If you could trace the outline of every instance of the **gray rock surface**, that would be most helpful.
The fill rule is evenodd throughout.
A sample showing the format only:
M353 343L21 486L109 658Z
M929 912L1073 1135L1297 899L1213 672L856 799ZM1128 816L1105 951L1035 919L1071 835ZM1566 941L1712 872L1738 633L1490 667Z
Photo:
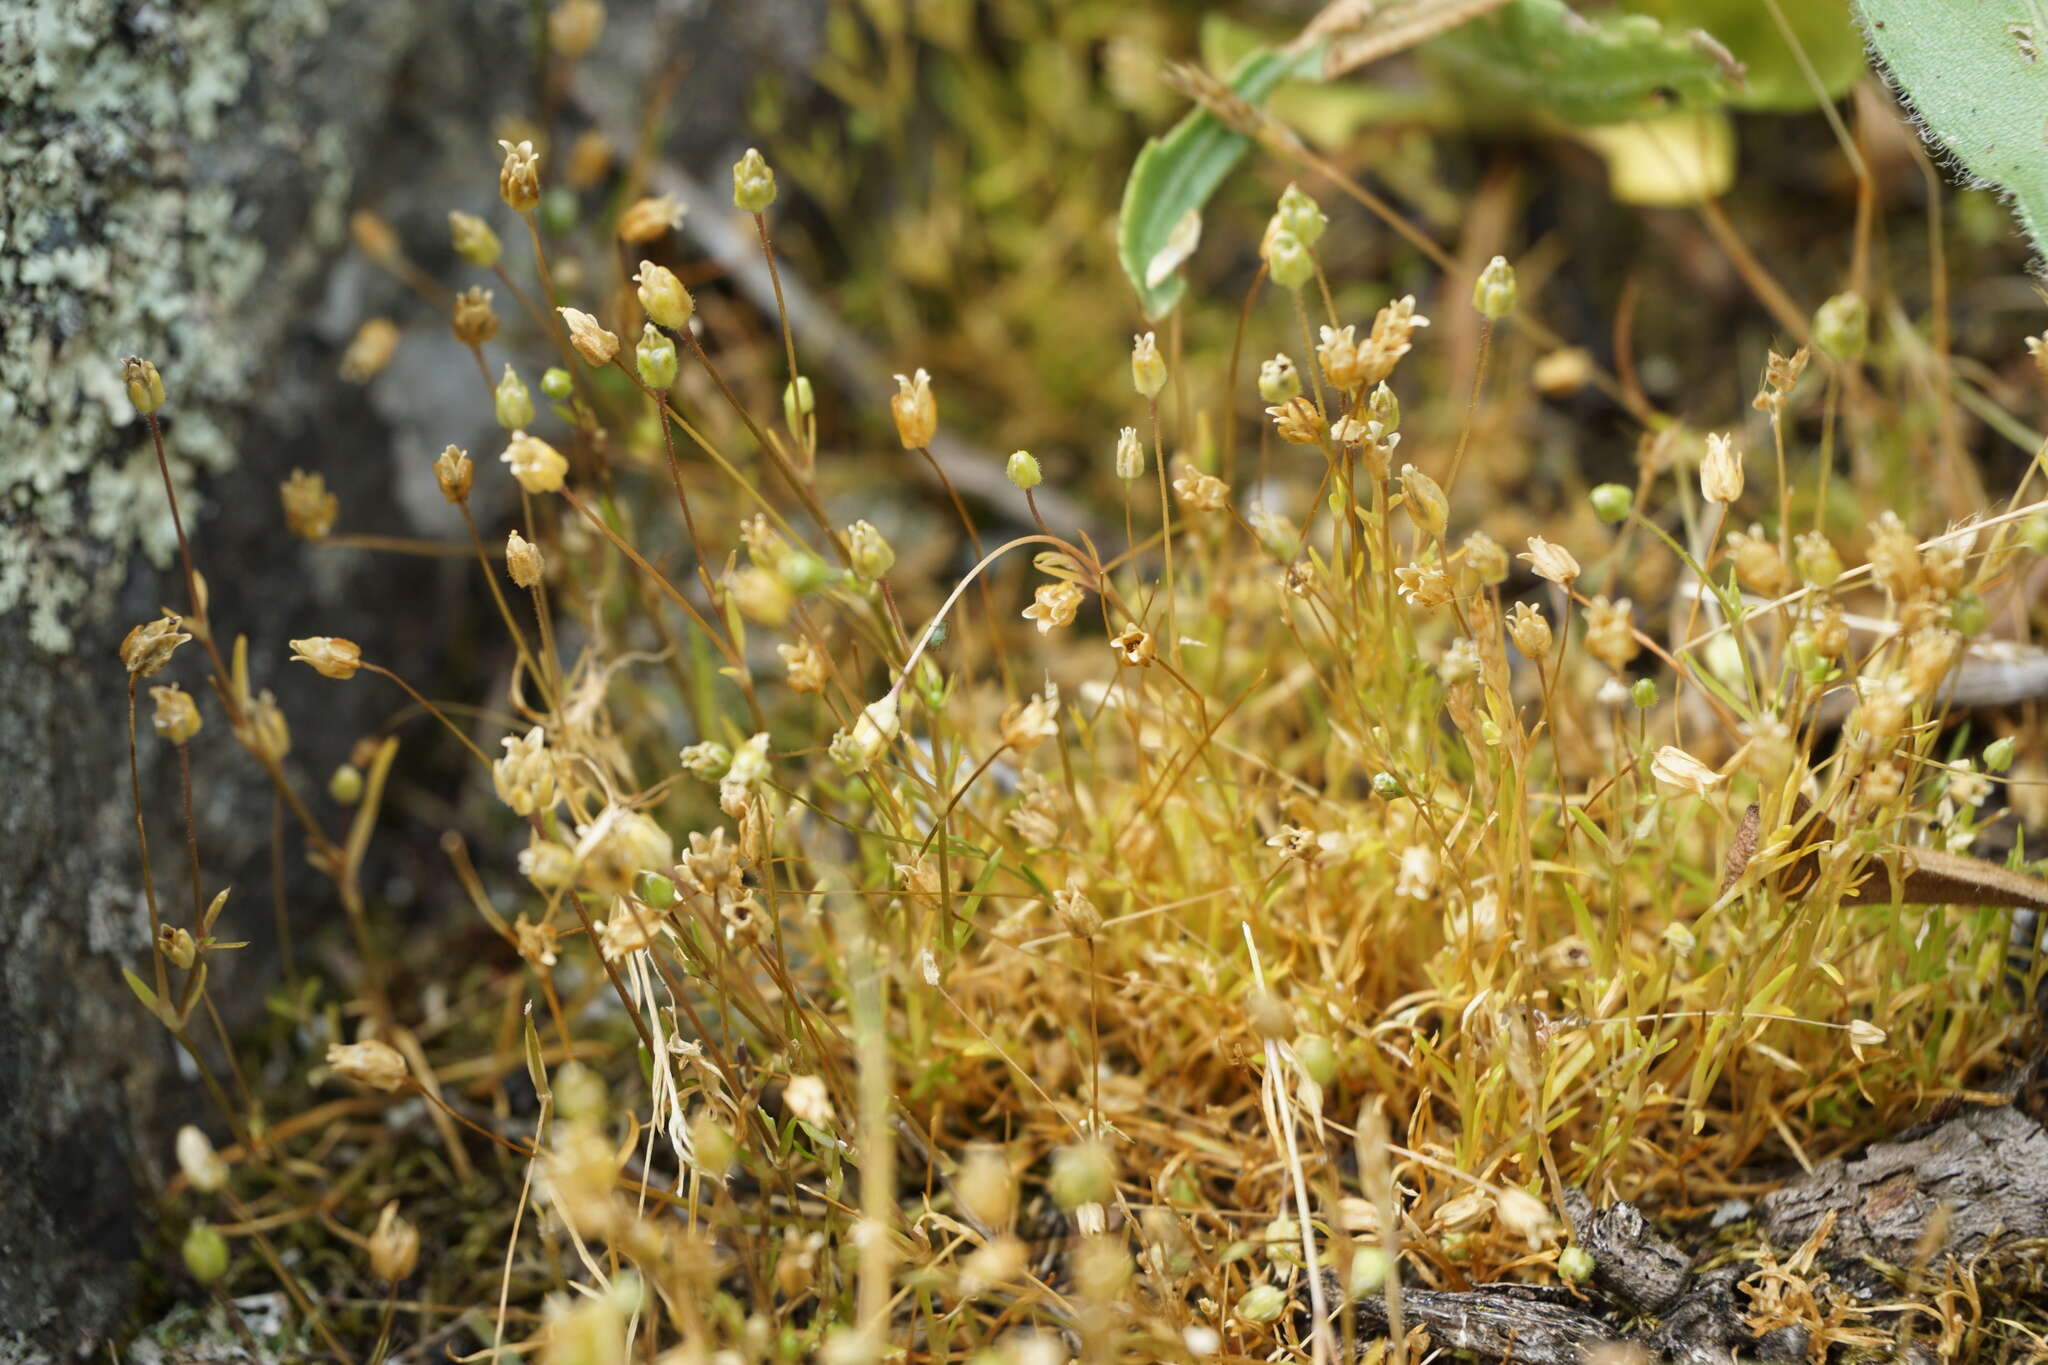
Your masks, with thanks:
M469 357L446 342L444 322L385 276L344 255L350 209L377 208L427 268L448 278L446 210L496 211L493 120L535 108L530 9L522 0L204 0L0 0L0 628L0 1277L0 1362L100 1356L128 1310L149 1190L168 1160L170 1118L200 1112L161 1035L119 981L124 964L148 974L148 941L127 791L124 676L114 652L127 628L184 599L147 435L117 383L118 360L132 351L156 360L172 398L164 412L187 521L223 628L249 634L256 673L295 718L294 763L308 792L393 700L281 667L288 636L346 634L416 677L431 678L467 598L460 576L297 543L283 533L273 490L294 466L320 471L341 497L343 527L432 534L416 513L434 510L425 458L445 443L486 444L488 414L459 384ZM618 4L587 70L608 76L591 100L628 98L652 61L691 56L671 145L714 166L736 140L745 74L764 60L800 64L818 29L818 4ZM169 673L200 698L208 727L194 746L207 890L236 886L231 933L258 943L215 993L247 1010L269 989L268 792L237 753L190 646ZM174 764L147 732L146 698L141 749L159 881L171 906L185 904ZM363 390L335 379L339 349L362 318L387 311L407 329L398 367Z

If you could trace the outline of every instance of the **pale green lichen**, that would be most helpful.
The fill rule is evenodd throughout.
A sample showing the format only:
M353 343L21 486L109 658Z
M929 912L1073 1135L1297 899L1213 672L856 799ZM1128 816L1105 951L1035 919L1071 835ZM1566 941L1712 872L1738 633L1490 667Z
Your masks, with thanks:
M233 463L236 434L227 416L249 397L280 327L284 290L271 288L272 250L255 236L254 215L236 197L251 141L297 153L311 202L304 230L333 240L347 183L336 141L293 117L289 75L327 24L331 0L225 0L192 6L130 0L5 0L0 12L0 183L0 434L0 612L27 611L30 638L48 650L68 647L72 625L110 599L133 549L164 565L175 551L173 533L146 438L117 377L121 357L136 352L156 360L170 389L175 479L188 486L195 470L221 471Z

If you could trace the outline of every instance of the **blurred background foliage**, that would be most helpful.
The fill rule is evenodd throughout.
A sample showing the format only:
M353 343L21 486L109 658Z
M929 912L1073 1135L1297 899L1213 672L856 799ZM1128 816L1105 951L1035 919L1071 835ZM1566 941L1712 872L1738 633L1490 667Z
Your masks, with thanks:
M1766 6L1732 0L1632 0L1625 6L1578 5L1584 16L1639 38L1643 16L1662 21L1675 48L1715 73L1692 103L1729 124L1732 172L1724 193L1697 206L1647 207L1618 203L1608 181L1613 148L1595 148L1579 118L1641 111L1543 100L1540 80L1516 98L1502 97L1485 40L1455 33L1327 84L1284 85L1268 108L1317 153L1385 198L1472 273L1497 251L1518 262L1526 309L1672 417L1701 425L1741 412L1769 347L1799 343L1788 324L1853 282L1872 295L1879 367L1924 363L1928 346L1945 342L1965 383L2010 411L2034 407L2021 341L2037 302L2025 243L1990 193L1947 186L1881 83L1869 74L1845 3ZM793 190L781 246L893 367L932 370L947 424L995 452L1030 447L1056 483L1108 493L1114 431L1129 418L1124 360L1129 335L1146 324L1115 257L1115 220L1132 160L1190 107L1167 81L1169 63L1198 62L1220 77L1252 45L1291 40L1315 12L1303 5L1208 6L1174 3L862 0L832 7L812 80L833 116L819 117L794 76L765 69L755 80L749 120ZM1411 416L1411 441L1450 440L1462 415L1476 320L1463 307L1431 307L1441 273L1424 255L1321 179L1256 150L1206 209L1202 244L1186 267L1192 300L1163 330L1214 386L1211 358L1230 355L1264 220L1279 189L1299 178L1333 217L1322 251L1340 316L1365 319L1385 299L1413 291L1439 320L1431 392L1455 396ZM1482 474L1503 498L1502 521L1583 505L1578 491L1632 469L1640 426L1596 390L1505 383L1484 416ZM1872 433L1882 485L1863 492L1918 503L1913 444L1933 439L1934 408L1918 404ZM1256 360L1301 344L1262 308L1244 336L1236 406L1250 440ZM883 451L884 379L872 393L850 395L825 438ZM1978 442L1982 413L1965 410L1959 438L1984 447L1993 478L2026 459L2018 430ZM1494 361L1522 380L1544 356L1526 341L1508 341ZM1729 243L1769 274L1776 313ZM1217 437L1195 431L1185 452L1212 461ZM1676 37L1706 27L1726 53ZM1746 69L1740 85L1719 74L1729 60ZM1844 526L1860 526L1860 508L1844 503ZM1808 73L1777 19L1799 38ZM1863 190L1845 144L1868 172Z

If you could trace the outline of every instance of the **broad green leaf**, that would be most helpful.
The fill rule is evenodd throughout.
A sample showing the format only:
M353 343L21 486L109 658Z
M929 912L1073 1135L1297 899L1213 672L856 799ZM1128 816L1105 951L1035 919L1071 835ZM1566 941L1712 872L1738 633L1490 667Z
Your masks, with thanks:
M1776 16L1770 0L1624 0L1624 8L1659 19L1672 32L1699 30L1708 34L1745 68L1742 84L1731 92L1730 103L1740 109L1767 111L1802 111L1843 95L1864 70L1864 47L1845 0L1775 0ZM1781 16L1819 80L1819 90L1807 75L1778 21Z
M2048 123L2048 26L2039 0L1858 0L1859 16L1877 59L1919 120L1924 137L1970 177L1999 188L2038 249L2048 253L2048 149L2043 140Z
M1589 19L1559 0L1518 0L1437 38L1419 50L1476 99L1489 104L1522 104L1574 124L1599 124L1651 118L1678 110L1723 104L1734 91L1735 82L1709 44L1646 15L1607 13Z
M1248 148L1248 140L1200 108L1191 111L1163 137L1149 140L1134 162L1119 215L1118 242L1120 260L1148 319L1159 320L1171 312L1185 292L1185 282L1177 271L1148 284L1153 261L1173 243L1175 231L1187 232L1184 222L1192 212L1198 222L1201 209ZM1290 76L1309 76L1320 69L1321 47L1293 56L1264 49L1249 54L1232 72L1227 83L1236 96L1252 104L1264 99L1280 81Z

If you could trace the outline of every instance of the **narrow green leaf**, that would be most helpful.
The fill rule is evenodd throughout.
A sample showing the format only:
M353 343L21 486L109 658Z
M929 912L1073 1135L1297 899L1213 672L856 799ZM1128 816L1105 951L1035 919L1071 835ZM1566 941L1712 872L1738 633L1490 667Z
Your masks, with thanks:
M1192 213L1198 223L1201 209L1248 149L1248 139L1226 126L1200 107L1191 111L1163 137L1149 140L1134 162L1119 214L1118 243L1120 261L1149 320L1167 317L1185 293L1185 283L1177 270L1149 283L1154 261L1173 244L1175 231L1189 232L1184 223ZM1320 69L1322 50L1320 44L1296 56L1259 48L1235 66L1227 82L1234 95L1253 104L1263 100L1282 79L1313 77Z
M1919 121L1922 135L1974 181L1994 186L2002 193L2038 250L2048 252L2048 150L2043 141L2048 122L2048 23L2035 0L1858 0L1859 16L1876 57Z
M134 972L124 968L123 975L130 989L144 1006L153 1015L160 1015L159 1002L156 992Z

